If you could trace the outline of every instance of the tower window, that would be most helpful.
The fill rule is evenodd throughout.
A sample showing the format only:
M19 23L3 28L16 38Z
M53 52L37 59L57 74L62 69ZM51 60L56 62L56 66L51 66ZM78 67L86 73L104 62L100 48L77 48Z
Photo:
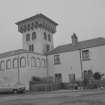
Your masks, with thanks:
M47 53L50 49L50 46L48 45L46 45L46 47Z
M32 35L32 40L35 40L36 38L36 32L33 32Z
M30 34L27 34L26 37L26 41L29 41L30 39Z
M28 26L28 31L30 31L30 27L31 28L29 23Z
M31 23L31 28L33 31L34 27L34 23Z
M51 41L51 37L49 33L48 36L48 40Z
M44 34L44 39L47 40L47 36L45 31Z
M29 45L29 51L34 51L34 45L32 44L33 45Z

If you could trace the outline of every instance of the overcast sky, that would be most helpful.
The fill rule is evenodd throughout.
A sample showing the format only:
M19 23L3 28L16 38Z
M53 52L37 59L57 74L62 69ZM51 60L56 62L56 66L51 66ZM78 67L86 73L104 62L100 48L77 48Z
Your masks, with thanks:
M22 35L17 31L17 27L15 24L16 22L32 16L38 13L42 13L49 17L59 24L59 25L57 28L57 32L54 36L54 44L55 46L71 43L71 36L73 32L75 32L79 38L79 40L85 40L97 37L105 37L105 0L0 0L0 53L3 52L22 48Z

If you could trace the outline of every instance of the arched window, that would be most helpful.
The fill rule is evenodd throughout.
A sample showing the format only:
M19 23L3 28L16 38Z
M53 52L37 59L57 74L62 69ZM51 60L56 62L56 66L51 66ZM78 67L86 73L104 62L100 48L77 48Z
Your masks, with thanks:
M26 67L26 58L25 57L21 57L20 60L20 67Z
M15 58L13 60L13 68L18 68L18 60L19 59Z
M30 41L30 34L27 34L26 37L26 41Z
M6 69L11 69L11 60L9 58L6 62Z
M46 63L45 64L45 59L43 57L41 60L41 66L44 67L45 67Z
M36 38L36 32L33 32L32 35L32 40L35 40Z
M0 63L0 68L1 72L3 70L5 70L5 63L3 59Z
M40 67L40 58L38 57L36 61L37 65L37 67Z
M35 67L36 65L36 61L35 57L32 57L31 60L31 67Z

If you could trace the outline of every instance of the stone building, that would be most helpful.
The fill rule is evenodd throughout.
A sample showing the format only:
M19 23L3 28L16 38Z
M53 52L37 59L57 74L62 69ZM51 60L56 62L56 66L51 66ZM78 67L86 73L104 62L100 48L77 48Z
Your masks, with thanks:
M58 24L49 18L42 14L38 14L36 15L21 21L17 22L16 25L18 26L18 30L22 35L23 49L20 49L13 51L6 52L2 54L0 54L0 80L4 81L10 85L17 84L15 83L19 82L25 85L27 90L29 90L29 83L32 77L34 76L43 78L44 77L53 77L54 81L57 80L60 82L69 82L72 80L79 79L83 79L83 73L87 71L94 71L105 72L105 39L103 38L99 38L83 41L78 41L78 38L74 32L71 38L72 38L72 43L70 44L59 46L55 48L54 49L53 36L56 31L56 27Z

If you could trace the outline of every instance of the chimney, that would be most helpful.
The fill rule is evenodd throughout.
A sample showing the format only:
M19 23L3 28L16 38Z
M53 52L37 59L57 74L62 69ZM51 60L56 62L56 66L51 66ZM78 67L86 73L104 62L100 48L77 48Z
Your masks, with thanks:
M78 42L78 38L74 32L72 36L71 35L72 41L72 45L76 45Z

